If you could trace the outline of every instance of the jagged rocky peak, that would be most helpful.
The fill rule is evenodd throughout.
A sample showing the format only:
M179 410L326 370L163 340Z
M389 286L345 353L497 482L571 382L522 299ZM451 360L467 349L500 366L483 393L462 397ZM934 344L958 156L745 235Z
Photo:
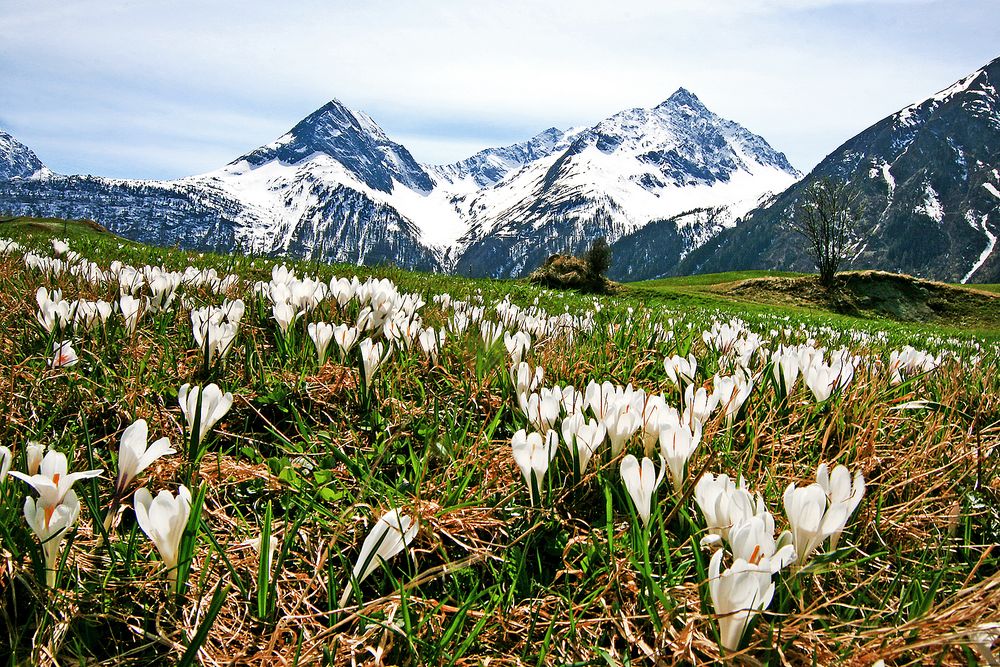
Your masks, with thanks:
M430 171L441 180L453 184L466 180L474 188L489 187L499 182L510 173L530 163L548 156L567 147L567 139L573 131L564 131L554 127L550 127L528 140L503 147L485 149L464 160L450 164L429 167Z
M30 178L45 168L43 164L33 151L6 132L0 129L0 179L23 178Z
M674 93L656 107L657 110L667 110L687 107L696 112L701 113L710 113L697 96L683 87L679 87Z
M736 171L755 173L760 166L774 168L795 177L800 176L781 152L775 150L762 138L735 122L722 118L711 111L690 91L682 87L654 108L632 108L611 116L580 135L580 139L605 154L629 155L654 168L657 172L650 182L659 187L670 184L687 185L727 182Z
M427 192L434 188L430 178L405 147L392 141L378 125L366 114L350 109L334 99L302 120L275 142L261 147L235 160L232 164L239 165L242 161L254 167L276 160L286 164L299 164L317 154L323 154L337 161L362 182L373 189L388 193L392 193L394 181L419 192Z

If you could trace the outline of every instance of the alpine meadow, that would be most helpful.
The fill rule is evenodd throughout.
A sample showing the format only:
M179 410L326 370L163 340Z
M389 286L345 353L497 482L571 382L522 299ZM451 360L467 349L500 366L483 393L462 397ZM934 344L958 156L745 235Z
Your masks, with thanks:
M5 479L2 483L3 605L11 662L330 664L379 661L394 664L560 664L735 661L806 663L969 663L989 655L998 617L997 554L998 334L863 320L792 307L755 307L650 288L597 297L510 282L189 253L128 243L81 223L12 218L2 223L2 395Z
M58 3L1 7L0 132L0 666L609 667L686 665L895 667L1000 665L1000 65L995 40L1000 8L989 0L720 0L710 3L659 2L365 3Z

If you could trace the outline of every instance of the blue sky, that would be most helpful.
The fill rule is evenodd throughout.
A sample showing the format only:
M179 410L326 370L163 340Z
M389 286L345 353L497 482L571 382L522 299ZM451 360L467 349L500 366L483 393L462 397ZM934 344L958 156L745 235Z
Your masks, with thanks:
M293 2L93 1L5 0L0 6L0 47L0 125L28 145L56 172L144 178L173 178L213 170L256 146L272 141L332 97L366 112L421 162L454 162L484 147L518 142L550 126L588 125L628 107L656 105L681 85L696 93L709 108L763 136L804 172L855 133L907 104L923 99L1000 55L1000 3L995 0L742 0L626 2L453 2L339 1Z

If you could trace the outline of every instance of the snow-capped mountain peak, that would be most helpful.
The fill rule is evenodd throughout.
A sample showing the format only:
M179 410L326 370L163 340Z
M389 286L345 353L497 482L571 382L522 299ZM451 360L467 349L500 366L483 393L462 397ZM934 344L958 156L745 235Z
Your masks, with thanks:
M485 149L464 160L446 165L428 166L428 170L434 177L438 184L456 192L470 192L495 185L508 175L530 163L567 148L570 140L575 134L574 130L565 131L550 127L528 140L503 147Z
M1000 276L1000 123L1000 57L937 92L878 121L837 147L799 182L746 217L745 222L734 230L723 232L708 245L690 254L676 270L682 272L769 268L811 270L814 266L786 221L813 185L827 178L843 182L864 204L859 235L847 261L847 268L877 268L953 282L996 282Z
M763 138L709 111L691 91L681 88L654 108L631 108L615 114L589 128L563 133L543 156L509 173L500 181L460 201L471 224L469 234L460 241L459 271L497 276L519 274L536 266L551 252L580 252L595 236L605 236L611 243L653 221L678 217L677 226L695 224L694 218L681 220L680 214L697 209L717 209L709 225L691 237L699 244L758 204L761 196L783 190L800 176L782 154L771 148Z
M656 107L656 110L688 107L696 113L704 113L708 111L698 97L683 87L679 87L674 93Z
M254 168L276 160L289 165L296 165L318 154L326 155L339 163L358 180L374 190L392 193L394 181L415 191L428 192L434 187L431 179L405 147L390 140L382 129L368 115L350 109L334 99L302 120L276 141L261 147L235 160L231 166Z
M32 150L6 132L0 129L0 180L15 178L29 178L45 171L45 167Z

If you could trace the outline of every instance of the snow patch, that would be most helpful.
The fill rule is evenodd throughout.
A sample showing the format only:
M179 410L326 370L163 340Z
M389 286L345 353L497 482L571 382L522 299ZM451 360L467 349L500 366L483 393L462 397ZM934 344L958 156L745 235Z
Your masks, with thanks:
M986 261L992 253L996 246L997 237L991 231L988 226L988 215L982 215L981 219L977 221L970 210L965 217L972 227L978 231L982 231L987 238L987 245L968 273L960 281L963 285L973 276ZM994 187L993 193L997 194ZM1000 193L996 196L1000 197Z
M421 232L421 241L430 246L451 246L468 231L468 225L451 202L451 195L438 187L428 193L417 192L394 182L393 193L387 197L382 193L384 199L418 227Z
M914 213L926 215L939 223L943 220L944 211L936 192L929 182L924 185L924 201L915 207Z
M873 161L873 165L869 171L869 178L874 179L879 177L880 175L886 183L888 188L888 197L892 199L896 185L895 180L890 171L891 165L887 162L878 163Z

